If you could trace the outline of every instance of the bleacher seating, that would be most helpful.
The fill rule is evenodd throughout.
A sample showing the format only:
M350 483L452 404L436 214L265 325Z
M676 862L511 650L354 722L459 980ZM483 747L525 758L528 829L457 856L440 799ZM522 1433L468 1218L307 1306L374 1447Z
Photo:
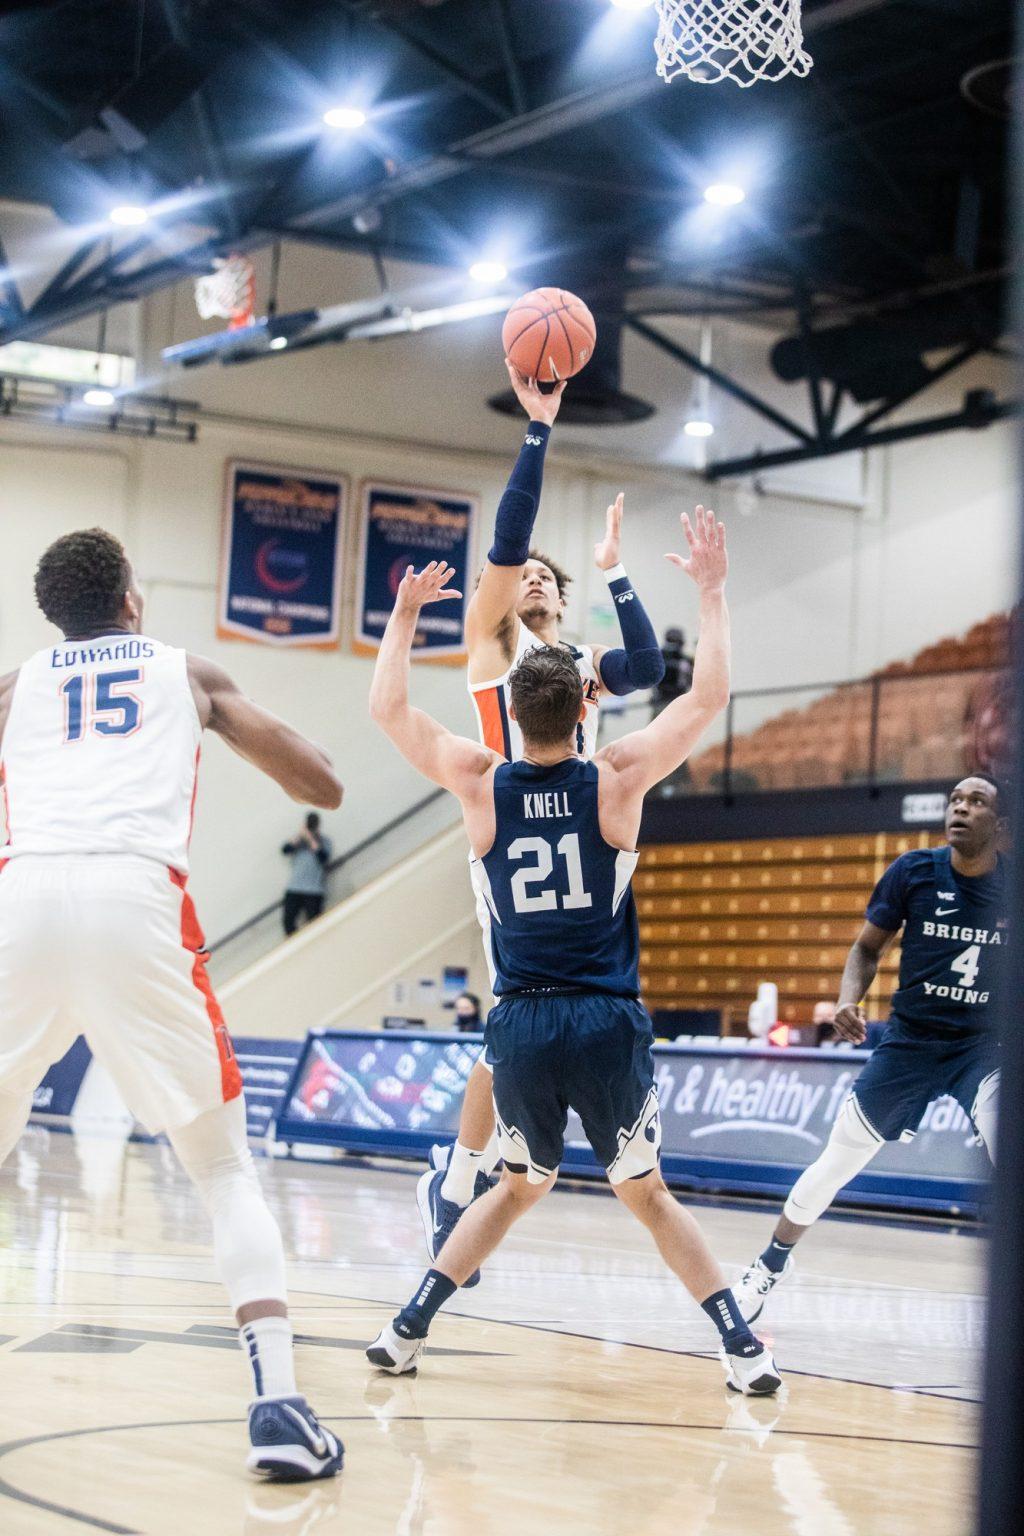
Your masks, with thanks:
M809 1023L815 1001L834 1000L849 945L860 928L867 899L880 874L900 852L939 844L942 835L920 832L652 845L643 848L634 885L640 920L642 989L649 1010L719 1008L731 1014L734 1028L744 1034L747 1008L762 980L778 984L780 1020L791 1024ZM885 1017L898 969L898 945L884 958L867 1004L870 1017Z
M990 685L990 674L1008 665L1011 618L1001 613L975 625L962 639L945 638L919 652L910 662L894 661L880 673L875 773L880 780L891 782L950 777L974 767L972 721L976 701ZM873 685L870 678L829 691L801 709L790 708L750 730L733 735L732 776L736 788L785 789L859 782L869 777ZM718 743L690 760L691 781L699 791L721 786L726 747Z

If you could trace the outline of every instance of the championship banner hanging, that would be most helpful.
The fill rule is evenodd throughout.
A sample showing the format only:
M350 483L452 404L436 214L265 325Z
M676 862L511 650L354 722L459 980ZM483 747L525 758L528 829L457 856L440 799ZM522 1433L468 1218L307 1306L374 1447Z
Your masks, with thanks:
M232 461L228 463L217 634L280 646L335 648L340 639L340 590L347 484L343 477L297 471L280 467Z
M479 499L461 493L373 482L363 486L359 576L356 607L354 650L359 654L375 654L392 610L400 583L410 563L419 571L432 560L444 560L456 571L450 585L463 593L462 599L432 604L422 610L414 642L413 660L465 661L464 616L469 594L471 556Z

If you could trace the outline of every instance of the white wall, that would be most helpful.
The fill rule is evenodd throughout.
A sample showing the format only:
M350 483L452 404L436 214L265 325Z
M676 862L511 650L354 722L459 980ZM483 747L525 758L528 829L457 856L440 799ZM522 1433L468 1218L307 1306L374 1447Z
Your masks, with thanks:
M339 851L423 795L424 786L370 727L365 709L371 664L348 653L284 652L215 638L215 597L225 460L239 456L346 473L355 491L362 476L383 476L479 492L484 509L483 541L520 435L520 427L485 410L484 395L503 384L492 323L374 345L350 344L248 366L165 376L156 363L162 345L201 329L185 286L152 297L119 333L138 333L149 386L206 402L198 443L190 445L38 430L14 420L0 421L0 514L5 538L0 573L0 666L11 667L50 636L31 599L31 574L40 552L59 532L99 522L125 538L142 580L152 632L222 661L248 690L331 749L347 787L346 804L327 823ZM1011 603L1017 497L1011 424L903 445L871 455L864 509L706 485L677 462L686 377L661 357L629 344L627 386L659 402L659 415L644 427L597 434L579 428L556 433L536 540L577 574L566 630L604 642L616 634L604 584L590 563L607 501L621 486L627 490L626 559L659 629L680 621L692 635L696 604L686 582L661 557L679 544L678 512L707 499L729 520L736 688L831 680L862 673ZM211 938L224 932L278 895L284 872L277 846L298 822L299 810L215 740L204 751L192 886ZM370 289L348 260L287 252L282 307L356 297ZM472 728L462 677L454 668L417 669L417 700L459 731ZM778 441L738 407L729 407L729 452ZM914 409L948 409L967 384L998 383L992 365L948 387ZM730 367L765 351L765 337L734 339ZM849 491L849 467L836 463L836 494Z

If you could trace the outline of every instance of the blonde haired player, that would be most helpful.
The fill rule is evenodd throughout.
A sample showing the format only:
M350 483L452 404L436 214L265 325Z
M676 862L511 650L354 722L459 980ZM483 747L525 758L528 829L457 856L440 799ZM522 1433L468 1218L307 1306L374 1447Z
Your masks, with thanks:
M28 1119L34 1087L80 1032L109 1072L130 1109L152 1133L165 1131L212 1220L216 1262L238 1322L253 1378L248 1467L267 1478L292 1481L331 1476L341 1468L344 1448L319 1422L295 1384L282 1237L262 1193L248 1146L241 1077L225 1023L206 976L204 941L187 888L188 855L202 732L209 728L300 803L337 808L343 790L325 753L242 694L220 667L143 634L143 600L123 548L107 531L90 528L58 538L41 557L34 582L39 607L64 636L0 680L0 764L9 837L0 859L0 1164L12 1149Z
M555 562L530 547L539 504L547 443L561 403L564 382L548 395L506 362L513 389L529 420L524 441L496 514L494 540L466 613L465 634L469 659L468 682L483 745L513 762L524 756L523 737L510 707L510 678L531 649L562 646L576 664L583 690L584 712L576 730L577 752L588 760L597 750L598 713L602 693L622 695L657 684L664 675L664 661L652 626L620 559L623 495L608 508L605 536L595 548L595 562L607 580L622 634L623 647L575 646L561 640L560 630L570 578ZM492 1098L491 1076L485 1056L480 1058L468 1078L455 1145L431 1148L430 1169L419 1181L417 1195L428 1251L434 1257L468 1205L488 1189L489 1177L499 1158ZM474 1272L466 1283L477 1284L480 1275ZM486 919L478 899L478 916Z

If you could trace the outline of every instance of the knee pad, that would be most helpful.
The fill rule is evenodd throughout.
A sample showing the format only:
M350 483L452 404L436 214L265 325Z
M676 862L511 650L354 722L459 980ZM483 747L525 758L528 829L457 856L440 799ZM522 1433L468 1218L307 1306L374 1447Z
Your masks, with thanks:
M283 1247L279 1229L267 1204L246 1139L244 1110L239 1099L208 1113L171 1136L172 1143L212 1222L217 1269L235 1311L247 1303L263 1300L286 1300L287 1293Z
M796 1225L809 1225L818 1219L831 1204L838 1192L867 1165L883 1144L883 1140L868 1125L851 1095L845 1101L838 1115L828 1142L818 1158L804 1171L791 1191L784 1208L784 1216Z
M999 1082L999 1072L995 1071L985 1078L979 1086L971 1111L970 1117L988 1153L991 1162L995 1165L996 1135L998 1112Z

